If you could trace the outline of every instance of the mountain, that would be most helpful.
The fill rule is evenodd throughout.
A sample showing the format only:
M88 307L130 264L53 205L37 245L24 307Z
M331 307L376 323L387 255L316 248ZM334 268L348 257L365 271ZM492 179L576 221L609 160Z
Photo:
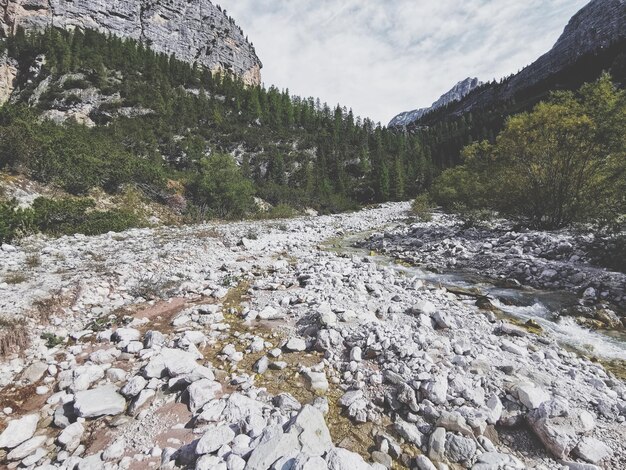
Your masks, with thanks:
M208 0L171 0L163 1L135 0L100 0L78 1L56 0L0 0L0 37L12 35L20 28L27 30L41 30L51 26L66 29L91 29L125 38L131 38L142 42L158 53L174 54L179 60L204 66L215 72L226 70L241 78L246 84L260 85L262 64L257 56L254 48L242 31L221 7L213 4Z
M422 108L411 111L401 113L392 119L389 124L389 127L401 127L406 126L418 120L425 115L432 111L448 105L463 98L476 88L483 84L476 78L467 78L464 80L459 82L450 90L442 96L428 108Z
M623 69L621 65L626 48L626 0L593 0L572 17L552 49L518 73L505 79L501 83L493 82L483 86L479 86L460 100L446 106L440 107L440 112L423 113L419 118L420 124L431 125L446 117L457 116L479 109L493 109L505 103L515 103L515 107L505 106L504 114L508 114L526 109L547 96L550 91L561 89L577 89L583 82L595 80L604 70L618 70L612 74L617 81L622 81Z

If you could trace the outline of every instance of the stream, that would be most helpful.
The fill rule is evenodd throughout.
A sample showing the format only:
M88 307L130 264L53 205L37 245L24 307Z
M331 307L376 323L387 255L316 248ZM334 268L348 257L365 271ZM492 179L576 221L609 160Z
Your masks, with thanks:
M416 267L399 264L392 257L378 254L372 255L368 249L356 247L356 243L365 239L370 233L361 233L331 240L326 244L326 248L340 254L352 256L367 257L380 265L387 266L423 282L448 287L467 289L477 289L483 294L489 296L492 304L510 317L525 322L531 319L536 322L565 348L586 356L595 357L603 361L614 362L626 362L626 332L613 330L593 330L580 326L573 317L556 317L555 312L577 303L577 297L569 291L548 291L522 287L511 288L496 286L493 281L470 272L450 270L446 272L436 273Z

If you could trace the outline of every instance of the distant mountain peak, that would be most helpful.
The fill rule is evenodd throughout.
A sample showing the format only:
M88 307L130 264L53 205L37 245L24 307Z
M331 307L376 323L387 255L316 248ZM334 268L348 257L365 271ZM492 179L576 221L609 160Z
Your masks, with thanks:
M416 121L425 115L432 111L445 106L455 101L459 101L476 88L482 84L478 78L471 78L469 77L457 83L454 87L444 94L428 108L422 108L402 113L393 118L389 123L389 127L401 127L406 126Z

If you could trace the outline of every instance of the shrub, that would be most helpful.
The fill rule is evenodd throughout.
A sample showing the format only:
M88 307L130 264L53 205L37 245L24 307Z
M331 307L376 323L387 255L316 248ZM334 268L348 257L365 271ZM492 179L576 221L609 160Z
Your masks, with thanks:
M254 189L252 183L242 176L239 168L232 157L228 155L217 154L207 158L202 159L199 166L198 173L189 184L187 189L195 203L199 206L205 205L213 216L223 218L232 218L241 217L252 210Z
M428 195L423 193L415 198L411 205L411 212L416 216L422 221L427 222L432 220L432 212L433 206Z
M16 199L6 202L0 202L0 244L10 242L14 239L34 231L33 216L33 211L28 209L19 209Z
M86 198L68 198L55 200L44 198L37 198L33 204L33 208L35 212L35 224L40 231L47 234L56 235L62 235L74 233L76 229L86 223L88 218L86 211L95 207L94 201Z

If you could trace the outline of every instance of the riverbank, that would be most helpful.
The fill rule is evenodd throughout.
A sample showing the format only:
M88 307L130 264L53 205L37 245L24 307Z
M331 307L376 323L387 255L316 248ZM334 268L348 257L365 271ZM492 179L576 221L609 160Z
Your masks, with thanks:
M0 436L0 461L29 468L103 468L192 468L257 469L290 467L323 469L446 468L498 469L503 468L622 468L626 463L624 424L626 417L626 385L603 367L561 347L549 331L538 336L482 313L474 304L434 284L378 262L376 257L328 250L325 241L401 223L406 216L409 204L390 204L350 214L258 223L218 224L171 229L138 230L95 237L33 238L0 253L1 277L22 273L22 282L4 285L0 302L6 321L20 319L33 341L23 354L10 355L1 363L3 423L9 427Z
M527 230L515 231L510 223L503 221L487 223L483 226L466 228L464 222L455 216L435 212L432 221L402 224L395 228L372 236L360 245L428 270L445 272L451 270L473 273L506 287L526 286L551 291L566 290L576 294L580 301L559 313L578 317L592 327L605 327L621 329L626 325L626 274L609 270L595 263L590 252L596 238L593 233L577 233L569 231L549 232Z

